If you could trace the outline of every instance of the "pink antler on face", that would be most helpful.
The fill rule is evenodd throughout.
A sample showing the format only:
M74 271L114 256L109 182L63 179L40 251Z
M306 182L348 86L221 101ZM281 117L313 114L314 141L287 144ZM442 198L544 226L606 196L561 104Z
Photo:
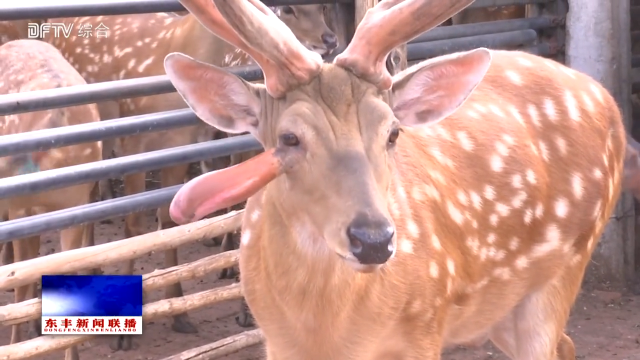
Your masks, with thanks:
M359 77L377 85L381 89L386 90L391 88L392 79L385 65L386 58L393 48L401 44L409 41L426 31L438 25L471 4L475 0L382 0L373 8L368 10L358 27L351 42L342 54L338 55L334 61L336 65L349 70Z
M257 0L230 1L206 0L179 0L183 5L195 16L202 25L216 35L250 55L264 72L265 85L269 94L275 97L279 97L294 87L308 82L320 72L322 64L321 57L305 48L286 25L280 21L270 9Z

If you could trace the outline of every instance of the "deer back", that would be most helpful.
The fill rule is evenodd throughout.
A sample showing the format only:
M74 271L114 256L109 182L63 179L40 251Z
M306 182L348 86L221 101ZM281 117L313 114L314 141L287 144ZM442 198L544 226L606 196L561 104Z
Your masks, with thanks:
M0 46L0 94L8 94L49 89L86 84L81 75L68 63L57 49L47 43L37 40L16 40ZM11 176L23 173L45 170L101 160L101 142L93 142L64 147L27 155L19 155L3 158L5 164L2 176ZM0 116L0 135L6 135L51 128L61 127L99 121L100 119L96 105L90 104L63 108Z

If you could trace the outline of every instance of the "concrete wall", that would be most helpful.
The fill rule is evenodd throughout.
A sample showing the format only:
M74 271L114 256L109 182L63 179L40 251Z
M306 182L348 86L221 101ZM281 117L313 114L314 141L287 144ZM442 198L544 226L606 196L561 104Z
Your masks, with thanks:
M602 83L611 93L617 101L624 117L628 130L631 124L630 40L630 13L629 0L568 0L569 8L566 24L566 64L593 77ZM594 254L591 272L595 272L603 280L622 284L633 280L634 272L634 250L635 246L633 198L625 192L619 202L613 219L609 223L599 245Z

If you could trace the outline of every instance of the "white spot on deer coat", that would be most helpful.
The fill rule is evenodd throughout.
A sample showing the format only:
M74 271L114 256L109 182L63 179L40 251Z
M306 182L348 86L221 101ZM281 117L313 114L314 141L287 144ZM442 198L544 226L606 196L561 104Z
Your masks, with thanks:
M496 203L496 211L503 217L507 216L510 212L510 207L501 203Z
M569 209L569 205L567 199L563 198L560 198L556 200L555 205L555 211L557 216L561 218L565 218L567 216Z
M517 73L511 70L507 70L505 73L506 77L514 84L518 85L522 85L523 83L521 76Z
M526 209L524 215L524 221L526 225L530 225L533 219L533 210L529 208L530 209Z
M515 262L515 266L518 270L522 270L528 267L529 263L529 259L526 256L522 255L518 257Z
M499 172L503 170L504 164L502 157L498 155L492 155L490 159L490 165L492 170L496 172Z
M595 111L595 107L593 102L589 96L586 92L583 92L582 95L582 99L585 106L590 113L592 113Z
M548 162L550 160L548 148L546 144L541 140L540 139L539 144L540 152L544 160Z
M489 200L494 200L496 196L496 194L495 190L492 186L488 185L486 185L484 191L484 197L488 199Z
M584 188L583 181L580 175L576 173L574 173L571 178L572 186L573 193L576 199L578 199L578 200L582 198L584 192Z
M520 190L522 191L518 191L517 195L512 199L511 204L513 208L517 209L522 207L524 203L524 202L527 198L528 197L527 192Z
M250 221L253 223L254 223L259 219L260 215L260 211L258 208L251 213Z
M413 252L413 244L410 240L406 239L401 239L403 240L399 241L400 245L400 251L410 254L414 253Z
M537 108L535 104L531 103L527 106L527 110L532 121L535 126L540 127L541 125L539 113Z
M473 143L469 137L466 132L460 131L456 133L456 135L463 150L472 151L474 147Z
M543 101L543 108L546 115L550 121L555 122L558 120L558 115L557 113L555 104L551 98L545 98Z
M156 56L152 56L146 60L138 66L137 70L139 71L137 72L143 72L148 65L149 65L154 61L155 57Z
M595 168L593 172L593 176L597 179L602 179L603 175L603 173L599 168Z
M429 272L431 277L433 278L437 278L439 274L439 268L435 261L431 261L429 265Z
M465 218L464 217L462 213L459 209L455 207L453 203L449 201L447 201L447 208L448 212L451 217L457 224L461 224L463 223Z
M473 205L477 210L481 210L482 206L482 198L475 192L471 191L470 193L469 191L469 196Z
M241 240L241 244L245 245L249 244L251 237L251 231L247 229L246 229L242 231Z
M442 250L442 246L438 237L434 234L432 234L431 241L431 243L435 250Z
M531 184L535 184L536 182L536 177L534 171L530 169L529 168L526 172L526 177L527 181Z
M561 244L562 236L558 226L554 224L549 224L545 232L545 236L542 242L534 246L532 250L532 255L536 257L541 257L558 248Z
M491 104L489 107L493 113L501 117L505 117L505 115L503 111L498 107L496 105Z
M570 118L575 121L579 121L580 119L580 113L577 101L573 94L568 90L565 90L565 94L564 98L568 113Z
M604 103L604 98L602 94L602 91L593 83L590 84L590 89L596 97L601 103Z
M407 232L408 230L410 236L415 239L419 238L420 234L420 230L414 220L408 219L407 222Z
M521 175L519 174L515 174L512 178L512 183L513 187L518 189L523 187L523 180Z

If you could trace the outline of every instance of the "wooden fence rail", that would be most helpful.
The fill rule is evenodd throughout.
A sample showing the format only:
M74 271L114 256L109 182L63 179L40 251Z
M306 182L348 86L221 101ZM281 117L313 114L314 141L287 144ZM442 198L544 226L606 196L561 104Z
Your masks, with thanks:
M243 298L239 282L231 285L208 290L193 294L185 295L183 297L160 300L143 306L143 321L147 321L163 317L167 317L224 301ZM5 360L28 359L43 355L58 350L65 349L89 340L96 335L60 336L45 336L10 345L0 346L0 360Z
M136 259L149 252L166 250L204 239L219 236L237 229L241 226L242 216L244 209L209 219L205 219L194 223L145 234L105 244L62 252L15 263L0 267L0 290L7 290L38 281L43 274L59 274L72 273L82 270L90 269L128 260Z
M264 337L260 329L256 329L254 330L246 331L239 334L228 337L210 344L191 349L175 355L162 359L163 360L207 360L216 359L236 352L244 348L262 343L264 341Z
M160 269L148 274L143 275L143 289L145 292L165 287L171 284L181 281L189 280L200 277L211 272L235 265L238 261L239 255L239 249L226 252L206 257L193 262L165 269ZM0 325L5 326L12 325L39 318L41 315L41 299L31 299L20 303L10 304L0 307Z

